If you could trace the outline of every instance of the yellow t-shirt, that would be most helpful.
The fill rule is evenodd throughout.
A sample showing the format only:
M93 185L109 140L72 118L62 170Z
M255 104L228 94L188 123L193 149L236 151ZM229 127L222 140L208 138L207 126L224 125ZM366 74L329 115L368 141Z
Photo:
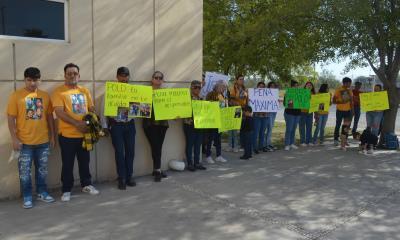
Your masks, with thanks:
M233 86L232 86L229 92L230 94L230 98L238 103L242 108L247 105L248 99L248 95L246 91L247 90L239 90L237 87Z
M30 92L23 88L16 91L10 96L7 108L7 114L16 117L16 126L17 130L16 134L18 138L23 144L32 145L36 145L49 142L49 132L47 120L47 115L52 114L52 108L49 95L45 92L38 89L34 92Z
M93 107L93 102L89 90L86 88L79 86L75 88L70 88L64 85L55 89L53 93L51 98L53 107L63 107L65 112L71 117L76 120L82 120L83 116L88 113L89 108ZM65 137L74 138L82 138L83 134L74 126L66 122L59 118L58 125L58 133Z
M334 97L338 102L346 101L346 103L337 103L337 110L342 111L350 111L352 108L352 100L353 96L352 91L351 89L347 89L343 87L339 87L341 88L336 89Z

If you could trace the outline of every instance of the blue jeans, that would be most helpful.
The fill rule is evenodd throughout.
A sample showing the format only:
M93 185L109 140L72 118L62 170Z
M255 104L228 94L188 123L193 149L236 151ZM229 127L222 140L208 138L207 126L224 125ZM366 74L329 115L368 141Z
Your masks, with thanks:
M211 148L213 143L213 141L216 148L216 155L217 157L221 155L221 135L222 134L218 133L218 129L208 129L208 139L206 151L206 157L212 156L211 155Z
M352 133L358 132L357 131L358 125L360 117L361 112L360 111L360 106L354 106L354 120L353 124Z
M253 132L251 131L247 131L249 132L243 132L242 134L243 138L244 150L244 157L251 157L252 155L252 140Z
M112 124L110 130L112 141L114 147L115 153L115 157L117 172L119 179L125 180L131 178L133 174L133 167L135 148L135 139L136 131L134 122L127 123L120 123Z
M40 194L47 191L46 179L48 172L48 158L50 150L49 147L49 143L42 144L34 145L29 145L23 144L21 149L19 158L18 163L20 183L22 194L24 198L32 198L32 186L31 173L32 161L35 165L36 191L39 195Z
M194 166L199 165L200 157L200 151L203 138L203 136L202 129L195 129L193 125L183 124L183 128L185 136L186 142L186 149L185 147L186 158L188 166ZM192 154L194 151L194 156L192 159ZM194 161L193 163L193 159L194 157Z
M302 112L300 116L299 125L300 143L301 144L307 144L311 143L312 133L313 114L314 113L304 113Z
M266 127L266 136L265 147L270 146L272 146L272 130L274 127L276 117L277 113L278 112L270 112L267 117L268 119Z
M372 111L366 113L367 126L370 127L371 127L371 133L375 135L376 136L378 136L379 132L379 129L381 121L383 117L383 112L372 112Z
M230 130L229 133L229 145L231 148L240 147L241 143L240 145L239 138L239 131L237 130Z
M296 115L292 115L290 114L284 113L285 122L286 122L285 141L285 146L289 146L290 145L295 144L295 134L297 126L299 122L300 116Z
M269 118L265 117L260 117L254 116L253 119L254 126L254 130L252 134L252 145L255 151L263 148L264 144L265 132L267 122ZM246 147L246 142L245 145Z
M313 138L313 143L316 144L318 136L319 135L320 144L324 142L324 133L326 125L328 118L328 114L324 114L322 115L318 115L318 119L314 133Z

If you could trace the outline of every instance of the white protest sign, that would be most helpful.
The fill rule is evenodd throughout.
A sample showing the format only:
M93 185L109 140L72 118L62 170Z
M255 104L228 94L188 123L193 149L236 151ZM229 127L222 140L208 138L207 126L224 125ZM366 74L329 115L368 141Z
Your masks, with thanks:
M279 91L278 89L266 88L249 88L248 91L249 100L249 104L248 105L252 107L253 112L277 112L279 109Z
M228 86L228 82L230 78L229 76L217 73L207 72L206 71L205 80L205 84L202 88L200 93L200 97L205 98L208 93L212 91L217 82L221 81L221 80L225 82L226 84L226 86Z

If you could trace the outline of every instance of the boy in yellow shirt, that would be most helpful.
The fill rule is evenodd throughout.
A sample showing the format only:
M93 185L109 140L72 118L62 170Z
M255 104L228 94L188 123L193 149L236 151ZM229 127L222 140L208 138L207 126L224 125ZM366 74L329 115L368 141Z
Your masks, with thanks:
M350 125L352 117L354 113L353 94L351 89L350 89L352 81L350 78L346 77L342 79L342 86L336 89L333 99L333 103L336 104L336 124L334 132L334 142L336 146L339 144L339 131L343 120L343 128L347 130L348 125Z
M21 189L23 197L23 208L33 208L31 171L32 161L35 165L36 189L38 195L37 199L48 203L56 201L47 193L46 179L48 171L48 162L49 148L54 146L54 121L52 115L52 108L49 96L47 93L38 89L41 75L39 69L34 67L28 67L24 73L25 87L16 91L10 96L7 108L8 121L8 125L13 145L13 150L21 152L18 159L19 174Z
M83 116L90 111L94 113L94 107L90 93L88 89L78 85L80 78L79 67L73 63L69 63L64 68L64 76L65 80L63 85L55 89L51 98L56 115L58 119L58 126L59 144L61 149L62 165L61 179L62 181L62 190L63 194L61 198L62 201L70 201L72 187L74 180L73 172L75 157L76 155L78 161L80 180L83 192L93 195L99 194L98 190L92 186L89 164L90 160L90 153L82 147L83 138L83 134L88 132L88 128L85 121L82 120Z

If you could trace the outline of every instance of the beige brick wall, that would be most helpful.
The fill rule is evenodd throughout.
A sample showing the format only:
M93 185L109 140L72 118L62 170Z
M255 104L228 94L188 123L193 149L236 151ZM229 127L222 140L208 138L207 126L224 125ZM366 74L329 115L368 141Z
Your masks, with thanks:
M138 84L148 84L154 69L165 72L168 87L187 87L190 80L201 78L202 66L202 0L69 0L69 41L64 43L0 38L0 98L4 104L0 104L0 135L0 153L2 165L0 169L0 199L19 196L19 183L16 161L8 162L11 151L11 144L5 115L7 98L13 90L23 86L23 70L29 66L36 66L42 70L42 82L40 88L50 92L63 82L63 66L70 61L80 65L82 84L90 89L95 100L96 108L100 110L99 101L104 93L104 81L115 79L116 67L124 65L131 69L131 80ZM116 175L113 150L110 139L105 138L100 141L91 155L91 169L94 180L102 181L115 179ZM184 143L181 120L171 121L163 147L162 164L165 169L169 159L184 159ZM135 175L148 174L152 168L150 149L142 129L141 120L136 120ZM49 160L49 168L48 185L53 188L60 186L60 177L61 165L60 152L58 147L53 150ZM80 182L76 167L75 172L76 183Z

